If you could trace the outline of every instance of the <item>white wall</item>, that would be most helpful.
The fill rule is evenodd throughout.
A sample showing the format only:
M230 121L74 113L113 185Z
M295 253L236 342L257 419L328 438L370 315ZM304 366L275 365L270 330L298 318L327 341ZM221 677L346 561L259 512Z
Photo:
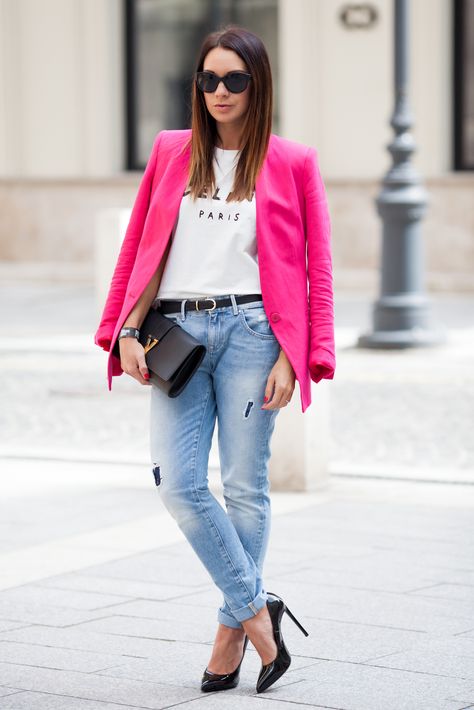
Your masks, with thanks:
M123 63L121 2L116 0L0 0L0 175L28 177L107 175L120 169L123 164Z
M124 145L124 56L121 0L0 0L0 176L108 176L122 169ZM371 0L381 18L374 28L366 30L346 30L337 18L345 2L338 0L280 0L281 92L282 135L316 146L325 178L380 178L391 164L386 147L393 135L389 123L392 108L393 0ZM414 162L424 176L435 176L450 170L451 143L451 3L446 0L411 0L411 100L415 123L413 129L418 148Z
M389 123L393 109L393 0L373 0L369 3L378 10L379 20L372 28L358 30L345 28L339 20L340 10L349 3L338 0L280 0L280 32L282 87L282 133L288 137L313 145L317 148L325 178L370 178L384 175L390 164L390 155L385 148L394 135ZM452 33L450 17L451 3L446 0L410 0L410 97L414 120L413 132L418 149L414 156L415 164L424 175L438 175L450 170L451 156L451 57Z

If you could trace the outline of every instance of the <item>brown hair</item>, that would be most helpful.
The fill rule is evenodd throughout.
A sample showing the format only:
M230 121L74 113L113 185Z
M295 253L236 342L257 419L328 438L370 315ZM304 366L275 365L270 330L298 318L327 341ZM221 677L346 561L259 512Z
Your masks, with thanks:
M205 58L209 51L218 46L235 51L245 63L252 77L249 87L249 103L243 127L241 151L236 169L233 191L227 196L227 201L234 200L252 199L255 183L266 154L272 128L273 94L271 68L267 52L261 39L256 35L245 28L234 25L228 25L222 29L208 34L203 41L198 57L195 71L202 71ZM204 97L193 80L192 91L191 129L193 134L186 146L191 145L191 157L189 171L188 188L193 201L205 190L212 192L215 188L215 178L212 164L217 133L216 122L207 109Z

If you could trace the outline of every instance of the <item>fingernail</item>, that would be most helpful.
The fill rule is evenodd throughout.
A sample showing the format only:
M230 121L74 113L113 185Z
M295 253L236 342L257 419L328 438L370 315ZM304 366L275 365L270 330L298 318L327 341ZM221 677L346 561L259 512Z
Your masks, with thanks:
M266 395L264 398L264 402L268 401L268 397Z
M147 373L145 373L144 376L145 379L149 379L149 374Z

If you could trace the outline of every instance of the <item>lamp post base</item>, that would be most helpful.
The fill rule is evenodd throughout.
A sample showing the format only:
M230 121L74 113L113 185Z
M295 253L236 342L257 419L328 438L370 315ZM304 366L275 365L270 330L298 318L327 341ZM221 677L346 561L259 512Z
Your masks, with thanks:
M428 297L423 292L397 292L399 293L384 294L375 304L373 309L372 332L366 333L359 336L357 345L360 347L394 349L437 345L443 343L446 339L444 331L439 327L434 325L431 317Z
M446 334L440 330L427 330L423 328L415 327L407 330L377 331L359 336L357 343L357 347L384 349L400 349L414 347L422 347L433 346L443 344L446 340Z

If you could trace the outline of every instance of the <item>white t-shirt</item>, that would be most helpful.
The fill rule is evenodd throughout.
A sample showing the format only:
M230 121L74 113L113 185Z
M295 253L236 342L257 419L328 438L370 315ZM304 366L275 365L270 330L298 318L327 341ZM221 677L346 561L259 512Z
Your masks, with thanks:
M171 235L172 242L156 297L164 299L199 297L210 295L261 293L257 251L255 190L251 200L225 202L232 188L239 151L215 147L213 165L216 178L216 188L213 196L198 197L194 203L185 191L182 198L178 216Z

